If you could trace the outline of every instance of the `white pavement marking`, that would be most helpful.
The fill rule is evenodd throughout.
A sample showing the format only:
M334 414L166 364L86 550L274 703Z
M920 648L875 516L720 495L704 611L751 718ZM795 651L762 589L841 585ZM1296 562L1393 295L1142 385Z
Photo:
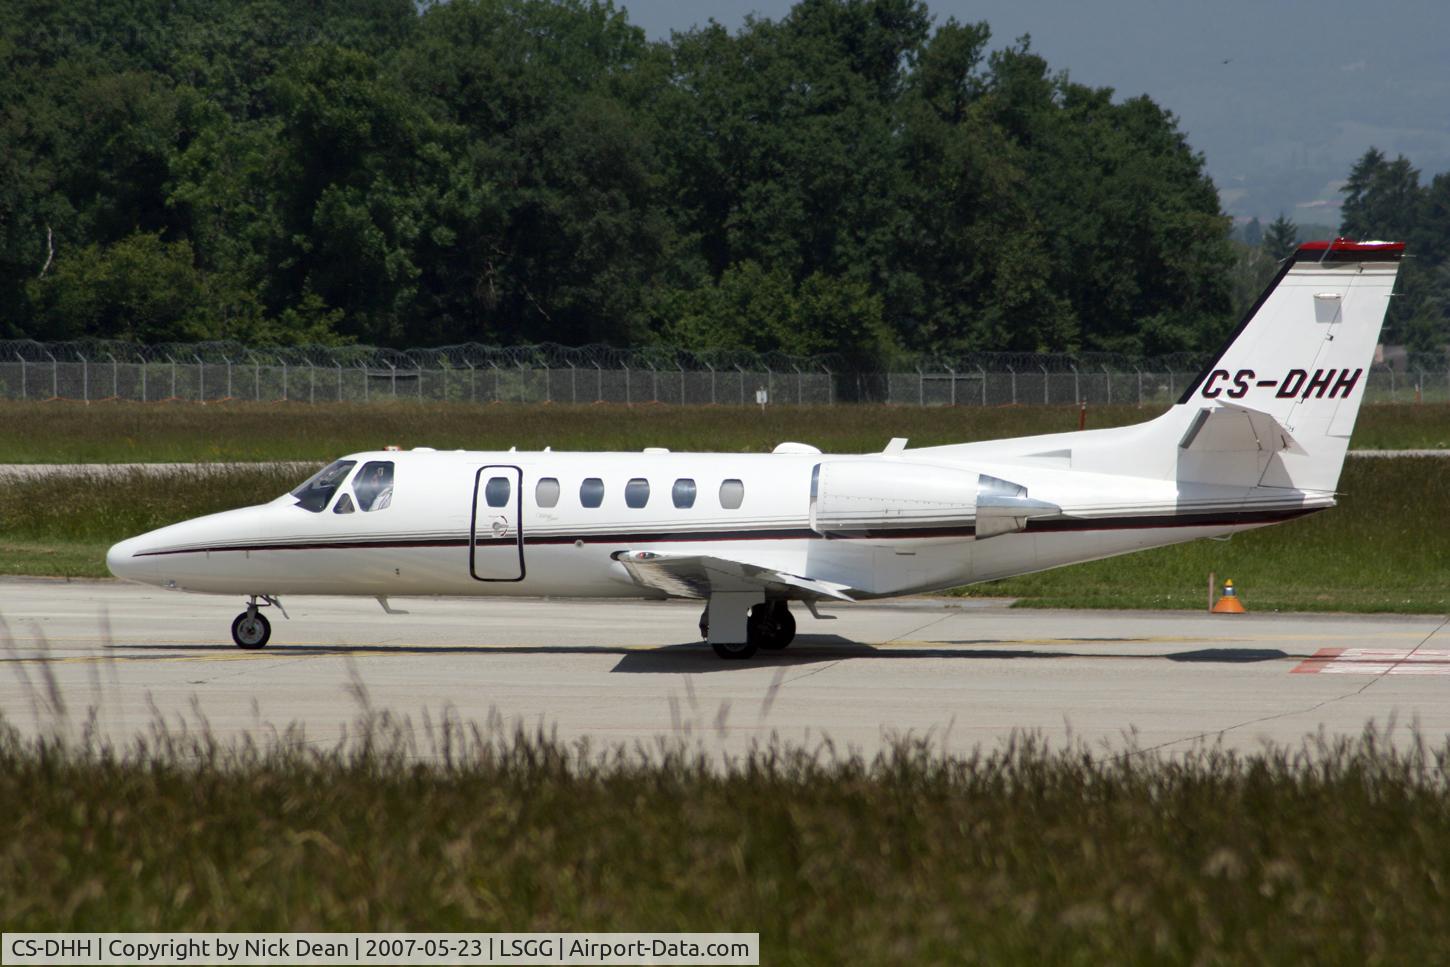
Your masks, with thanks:
M371 599L296 598L286 601L292 620L275 616L271 645L256 653L232 646L227 630L242 601L111 583L32 580L0 581L0 711L28 734L58 725L43 692L51 676L74 724L95 707L98 725L113 738L131 738L161 714L172 723L202 716L223 736L298 723L319 745L334 742L362 710L348 686L355 673L372 705L421 722L446 712L466 720L542 724L566 740L649 745L662 735L685 736L713 750L738 752L768 737L875 752L891 735L929 735L954 752L995 745L1017 729L1036 730L1058 745L1070 736L1109 753L1130 747L1180 749L1198 738L1250 750L1268 740L1293 744L1322 727L1330 735L1358 735L1368 723L1415 723L1435 745L1450 737L1450 684L1440 674L1394 670L1435 666L1450 652L1450 633L1442 616L1247 615L1225 618L1192 612L1039 611L934 599L830 607L839 620L819 623L799 609L800 638L785 652L739 663L721 661L694 635L699 603L426 598L408 602L409 616L385 616ZM1288 674L1325 659L1328 649L1338 657L1357 649L1366 665L1391 666L1369 689L1336 674Z

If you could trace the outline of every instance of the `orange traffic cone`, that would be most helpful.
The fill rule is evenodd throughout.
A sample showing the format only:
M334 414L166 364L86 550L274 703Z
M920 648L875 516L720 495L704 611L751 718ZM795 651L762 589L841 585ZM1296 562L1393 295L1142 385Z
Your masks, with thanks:
M1237 595L1232 580L1227 578L1224 585L1222 595L1214 604L1211 611L1218 614L1231 614L1246 613L1246 610Z

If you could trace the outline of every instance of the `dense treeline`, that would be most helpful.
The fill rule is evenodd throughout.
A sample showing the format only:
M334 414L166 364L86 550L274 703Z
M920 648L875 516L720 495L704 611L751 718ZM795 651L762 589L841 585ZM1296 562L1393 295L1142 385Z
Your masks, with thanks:
M1355 164L1343 189L1345 196L1340 233L1349 237L1406 241L1408 254L1386 322L1385 342L1403 343L1415 357L1435 366L1440 362L1450 333L1450 172L1435 175L1428 184L1421 185L1419 172L1402 156L1390 161L1379 149L1371 148Z
M1177 351L1211 346L1230 320L1232 252L1214 188L1171 115L1145 97L1122 100L1057 73L1023 41L993 50L986 24L935 23L918 0L804 0L780 21L751 20L735 34L713 24L653 44L607 2L525 0L323 0L303 5L271 0L80 0L0 6L0 334L48 339L106 336L146 341L218 337L277 342L352 340L396 345L543 340L848 352L863 357L904 349Z

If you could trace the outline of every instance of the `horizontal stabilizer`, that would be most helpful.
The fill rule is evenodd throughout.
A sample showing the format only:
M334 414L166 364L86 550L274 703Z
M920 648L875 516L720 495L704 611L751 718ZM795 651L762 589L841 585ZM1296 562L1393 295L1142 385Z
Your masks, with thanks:
M622 551L614 555L636 583L677 597L706 598L714 593L771 590L777 592L796 592L790 596L808 600L825 597L851 602L847 586L808 578L746 563L712 556L664 554L651 551Z
M1305 450L1294 438L1289 429L1273 416L1258 410L1233 404L1220 404L1202 408L1194 418L1179 444L1182 450L1196 452L1283 452L1303 454Z

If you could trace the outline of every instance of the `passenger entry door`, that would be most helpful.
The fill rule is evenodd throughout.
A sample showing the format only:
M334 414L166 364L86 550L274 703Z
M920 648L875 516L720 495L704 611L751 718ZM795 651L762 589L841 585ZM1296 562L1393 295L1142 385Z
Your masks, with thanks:
M522 517L522 473L519 467L504 465L489 465L478 469L475 481L470 546L470 574L479 581L521 581L525 577Z

